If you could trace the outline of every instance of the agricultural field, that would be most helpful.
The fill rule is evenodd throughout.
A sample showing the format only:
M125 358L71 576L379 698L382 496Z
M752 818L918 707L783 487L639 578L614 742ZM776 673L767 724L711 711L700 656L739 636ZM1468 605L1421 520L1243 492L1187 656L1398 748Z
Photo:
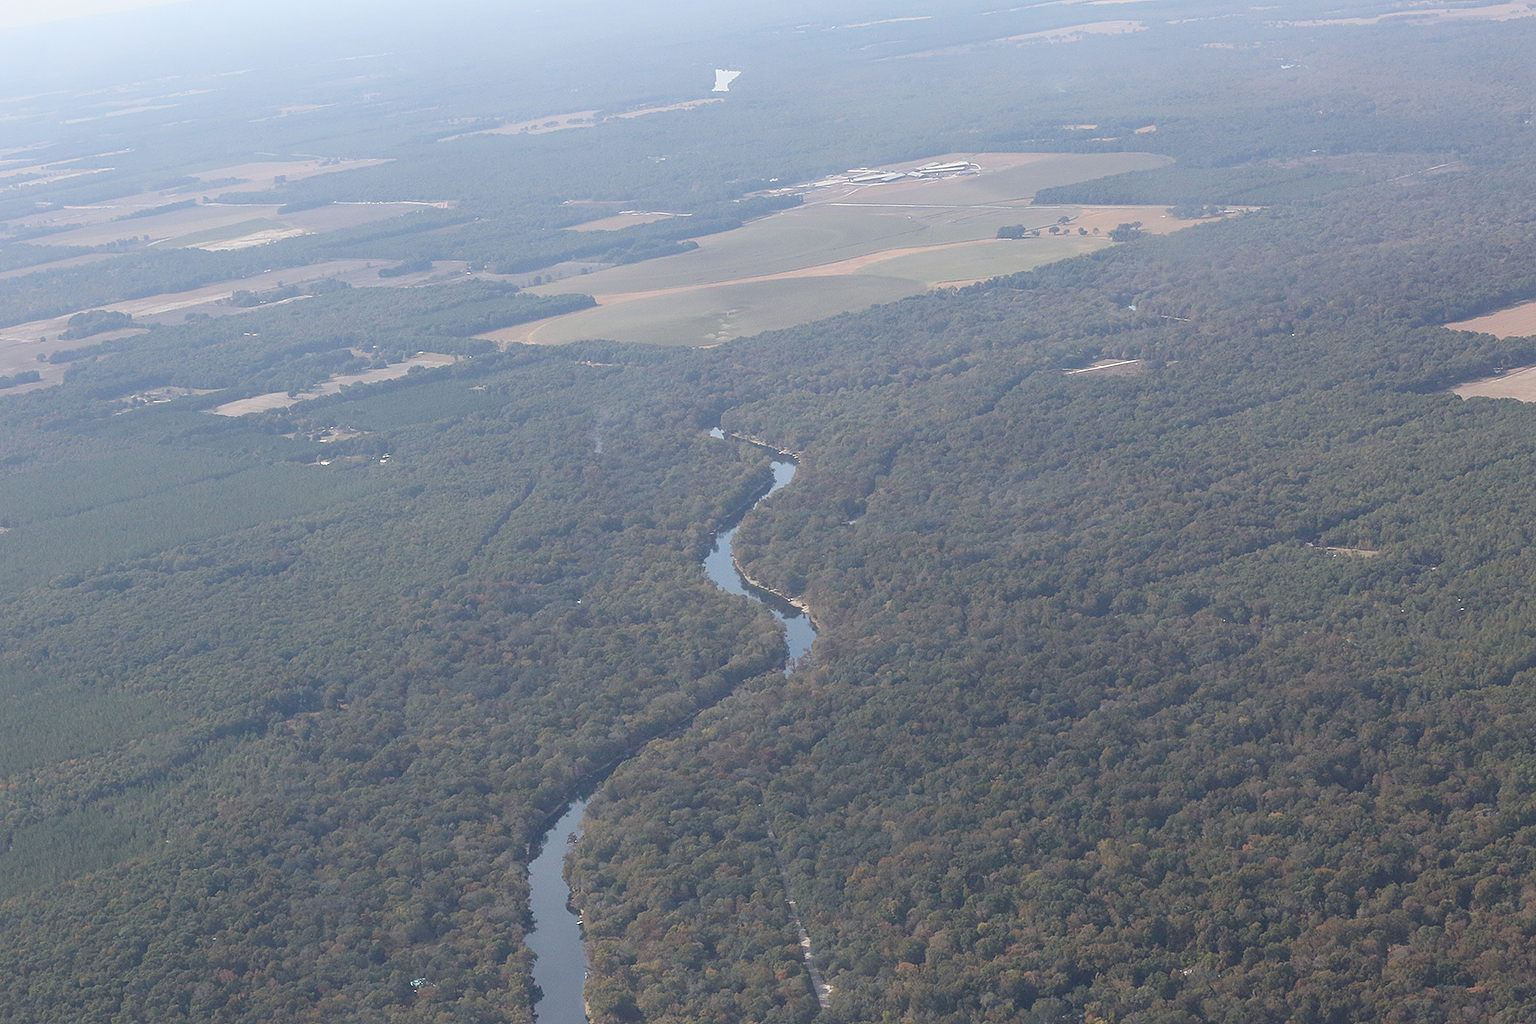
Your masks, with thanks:
M706 98L656 106L651 106L610 115L594 109L561 114L550 115L504 124L497 127L444 137L440 142L449 142L464 138L492 135L537 135L562 130L593 127L610 118L631 119L659 113L689 110L709 104L723 102L723 98Z
M1476 397L1499 398L1510 398L1523 402L1536 402L1536 366L1526 366L1509 370L1501 374L1467 382L1452 389L1453 393L1465 399Z
M1536 335L1536 302L1525 302L1496 312L1444 325L1449 329L1485 333L1501 338Z
M614 231L633 226L673 218L675 213L630 211L620 213L572 226L571 230L582 231Z
M206 201L233 189L245 192L270 191L282 184L319 175L376 166L389 162L381 159L353 159L345 160L284 160L234 165L186 176L202 181L226 183L209 186L212 197L195 191L196 185L153 191L85 205L54 206L8 222L10 232L46 229L41 242L56 245L101 245L125 238L146 236L150 242L175 246L228 242L257 232L231 233L228 229L256 217L273 217L283 201L275 201L271 206L225 205ZM282 229L297 234L319 232L373 221L419 208L418 204L360 204L339 217L334 212L327 218L312 216L321 210L286 215ZM9 169L9 174L59 173L49 165ZM170 206L180 206L160 213L148 212Z
M295 394L287 392L273 392L228 402L209 410L212 414L232 417L290 407L301 402L338 393L351 385L377 383L397 379L417 368L434 368L449 365L456 361L455 356L438 353L421 352L407 360L364 372L336 376L311 389Z
M1276 26L1304 28L1332 26L1372 26L1397 22L1430 23L1443 20L1498 21L1536 16L1536 9L1524 2L1460 8L1420 8L1415 10L1397 11L1368 16L1287 21L1277 21Z
M378 271L391 262L356 259L339 259L269 271L184 292L162 294L107 304L99 308L132 316L134 326L125 330L99 333L84 341L60 339L73 313L0 328L0 376L36 367L44 374L44 383L60 380L65 368L40 361L55 352L131 336L152 325L176 325L198 316L224 316L245 314L262 307L242 307L229 304L236 291L269 292L286 285L303 286L330 278L356 288L406 288L470 281L507 281L506 277L481 270L472 271L464 261L444 261L424 270L383 278ZM283 302L305 301L309 295L298 295Z
M314 209L282 214L281 203L263 205L208 202L161 213L122 219L126 206L117 204L80 210L68 209L56 215L38 214L38 224L55 227L77 222L75 227L41 237L45 244L93 246L108 244L124 238L145 238L150 245L169 248L196 247L212 251L261 245L284 238L354 227L427 208L441 208L438 204L410 202L334 204Z
M596 337L661 344L704 346L902 298L940 286L960 285L1026 270L1111 244L1106 236L1118 223L1141 221L1149 231L1166 232L1194 222L1170 218L1163 207L1086 208L1033 206L1032 197L1038 189L1124 171L1166 166L1168 159L1150 154L955 154L895 164L893 170L910 170L928 162L975 162L982 172L948 179L903 181L878 186L838 185L809 190L801 206L754 221L737 230L698 239L698 249L672 257L599 271L534 288L539 294L591 293L599 307L486 335L500 342L555 344ZM998 240L998 227L1020 223L1043 232L1039 238Z

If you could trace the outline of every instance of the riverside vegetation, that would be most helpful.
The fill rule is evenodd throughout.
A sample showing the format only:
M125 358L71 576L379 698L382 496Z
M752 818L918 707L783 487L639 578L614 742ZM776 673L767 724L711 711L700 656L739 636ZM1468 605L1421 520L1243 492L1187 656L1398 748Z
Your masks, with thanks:
M727 104L533 138L483 137L434 184L459 191L478 222L442 212L233 253L139 250L0 280L0 306L10 324L343 251L388 260L572 255L548 223L565 199L664 194L727 207L778 171L938 153L977 123L1016 148L1137 147L1178 157L1172 168L1082 184L1056 199L1266 207L1007 277L698 351L589 342L498 352L472 334L567 307L484 281L391 291L349 288L97 341L71 361L62 385L7 396L0 413L0 1021L531 1021L537 1007L526 944L528 851L566 801L600 781L569 871L592 957L586 997L594 1021L1233 1022L1522 1021L1536 1003L1536 611L1528 587L1536 552L1536 410L1514 401L1458 400L1447 386L1536 360L1536 340L1455 332L1439 326L1536 296L1530 49L1536 20L1393 26L1346 48L1366 28L1287 29L1285 57L1233 48L1266 30L1255 15L1047 48L984 47L979 12L928 30L882 28L885 50L977 46L966 53L859 64L868 84L922 59L977 70L969 123L955 124L939 91L836 139L791 121L710 161L644 160L720 138L715 117L778 118ZM782 637L766 609L717 590L698 568L715 532L769 485L767 455L708 436L713 427L798 453L796 481L743 521L735 550L751 577L810 604L819 630L811 656L786 678ZM207 408L423 349L460 355L454 365L244 418L210 416ZM391 198L430 169L427 144L380 133L395 163L295 182L283 201ZM999 84L1023 61L1089 82L1021 114ZM832 993L820 1008L784 898L789 888ZM498 196L494 152L522 152L533 170ZM1064 374L1103 359L1141 361L1135 375ZM23 270L44 246L16 242L4 260ZM1210 62L1174 80L1166 62L1193 54ZM795 58L819 68L830 32Z

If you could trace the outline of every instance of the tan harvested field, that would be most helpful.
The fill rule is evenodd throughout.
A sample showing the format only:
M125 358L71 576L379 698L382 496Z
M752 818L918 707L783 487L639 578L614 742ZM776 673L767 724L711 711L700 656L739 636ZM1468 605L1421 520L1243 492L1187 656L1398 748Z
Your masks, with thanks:
M629 119L659 113L683 110L689 110L710 104L724 102L724 97L711 97L672 104L645 108L618 114L611 116L621 119Z
M1446 328L1490 334L1500 338L1536 335L1536 301L1519 304L1510 308L1467 320L1445 324Z
M1444 20L1484 20L1501 21L1536 16L1536 6L1521 2L1469 8L1438 8L1391 12L1373 16L1301 21L1277 21L1269 23L1275 27L1363 26L1397 22L1423 23Z
M1072 228L1085 227L1092 233L1097 228L1102 234L1112 230L1122 223L1140 222L1142 231L1151 234L1168 234L1201 223L1211 223L1222 218L1180 219L1169 215L1166 207L1111 206L1087 208L1070 224ZM1225 217L1235 216L1257 207L1229 208Z
M186 292L165 294L110 304L102 308L129 313L136 322L174 324L184 322L188 314L239 315L250 310L224 304L236 290L269 291L283 284L298 284L333 276L355 287L411 287L474 279L505 281L509 278L482 272L470 274L463 262L440 262L431 270L390 278L379 278L378 271L392 262L354 259L328 261L303 267L275 270ZM10 375L24 369L39 368L46 380L62 377L65 366L37 362L39 356L62 350L81 348L113 338L135 334L136 330L99 334L86 339L63 341L57 336L67 329L68 314L59 317L0 328L0 375Z
M1465 399L1474 397L1511 398L1524 402L1536 402L1536 365L1511 370L1502 375L1469 382L1451 389L1453 393Z
M614 215L572 226L567 230L586 231L615 231L634 226L672 218L675 214L656 212L630 212Z
M562 114L549 115L525 121L505 124L493 129L485 129L442 138L439 142L448 142L463 138L487 135L539 134L566 129L591 127L595 124L598 111L594 109Z
M455 356L438 353L422 352L405 361L362 373L337 376L313 389L291 396L286 392L270 393L226 403L208 411L214 414L230 417L288 407L315 398L338 393L345 387L361 383L376 383L404 376L417 366L432 368L451 364L457 360Z
M932 15L925 15L921 16L899 17L850 24L841 27L848 28L856 28L869 27L878 25L910 22L927 20L931 20Z
M335 160L329 163L323 160L300 160L255 162L198 172L192 175L202 181L212 181L230 178L248 178L248 183L231 188L222 186L219 191L259 191L272 189L277 186L276 178L280 176L291 182L318 175L377 166L391 161L387 159L368 158Z
M340 203L290 214L278 214L279 205L240 205L202 204L161 214L119 221L112 219L133 208L123 207L61 210L51 223L67 223L66 216L80 225L75 229L38 239L39 244L98 245L124 238L149 237L151 245L175 248L193 246L212 249L249 247L279 238L334 230L398 216L430 207L444 208L448 203ZM262 219L269 223L239 231L241 226ZM162 197L158 202L145 204L141 209L170 202Z
M1126 34L1146 30L1148 25L1140 21L1117 20L1091 23L1007 37L1000 42L1017 43L1050 42L1054 43L1079 41L1090 36Z
M972 53L985 48L1004 45L1056 44L1078 42L1095 36L1127 34L1146 30L1148 26L1144 22L1133 20L1111 20L1083 24L998 38L979 43L971 43L906 54L890 59L908 59L934 56Z
M655 295L626 297L626 301L484 335L497 341L539 344L563 344L587 338L613 338L650 344L707 347L734 339L899 299L913 293L911 281L867 275L811 276L725 283Z
M129 150L118 150L55 162L39 163L30 163L23 159L0 159L0 164L12 165L0 167L0 193L13 190L25 190L71 178L82 177L114 169L110 167L77 167L84 160L91 160L119 155ZM24 153L40 147L36 146L3 151L6 156L15 153ZM8 179L12 179L23 176L31 177L28 181L6 183Z
M275 222L265 221L253 230L244 230L245 225L237 226L243 229L236 232L227 232L224 237L213 238L186 244L209 251L226 251L256 247L289 238L301 236L306 233L301 229Z
M113 253L94 253L52 261L47 263L0 272L0 280L16 277L38 272L65 269L113 258Z
M267 117L254 119L252 123L257 123L297 115L331 107L335 104L304 104L280 108L278 113Z
M198 192L179 191L146 193L82 207L65 207L46 210L9 222L14 228L67 227L71 229L37 239L38 244L95 245L146 235L156 244L205 231L217 231L254 217L272 216L283 201L275 195L273 205L239 206L202 205ZM283 175L290 181L325 173L377 165L387 160L354 160L329 163L313 160L238 165L197 173L199 180L246 179L239 186L217 186L209 191L218 194L229 191L264 191L276 188L276 178ZM370 204L346 204L363 207L344 214L330 214L331 218L345 218L338 226L350 226L397 215L420 206L410 204ZM331 229L322 225L327 208L283 216L294 233ZM129 214L190 199L200 200L198 205L157 215L117 220Z
M708 345L921 293L935 286L960 285L1012 273L1109 245L1106 233L1120 223L1139 220L1153 231L1172 231L1194 222L1167 219L1163 207L1095 209L1032 206L1032 197L1039 188L1127 170L1165 165L1167 159L1144 154L948 154L934 161L979 163L983 173L947 179L868 186L845 185L813 191L800 207L754 221L737 230L699 239L699 249L672 257L602 270L532 289L541 294L580 292L595 295L598 307L485 335L496 341L555 344L595 337L685 345ZM1043 230L1040 238L997 240L998 227L1020 223ZM1067 217L1066 233L1051 237L1046 229ZM909 169L929 161L920 159L892 169Z
M561 130L593 127L608 119L630 119L664 112L688 110L713 103L724 102L724 97L714 97L628 111L622 113L600 116L598 109L551 115L442 138L439 142L449 142L464 138L489 135L541 134Z

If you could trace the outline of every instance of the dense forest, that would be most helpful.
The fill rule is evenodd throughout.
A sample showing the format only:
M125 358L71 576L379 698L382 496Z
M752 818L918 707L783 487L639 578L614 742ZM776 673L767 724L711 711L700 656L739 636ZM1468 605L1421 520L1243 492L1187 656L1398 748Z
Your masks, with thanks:
M1285 29L1202 2L1137 4L1148 30L1055 46L994 46L990 38L1075 25L1071 11L890 22L877 36L782 32L762 44L819 85L774 78L756 98L536 136L448 137L564 107L475 109L463 82L326 108L307 129L251 120L249 145L370 146L391 162L278 185L289 208L429 197L460 205L235 251L43 245L23 229L0 249L0 320L74 316L61 385L17 373L0 412L0 1021L533 1021L526 864L553 820L576 795L594 793L568 872L589 945L588 1015L608 1022L1521 1022L1536 1005L1536 602L1536 408L1448 394L1448 386L1536 361L1536 338L1475 335L1442 325L1536 297L1536 136L1529 125L1536 19ZM320 280L236 294L226 314L134 329L102 305L348 255L387 272L451 259L534 272L565 260L651 259L794 202L755 195L773 178L978 148L1161 151L1176 164L1059 189L1052 201L1250 208L1167 235L1143 234L1073 260L698 351L593 342L502 350L475 335L591 304L483 279L387 289ZM718 590L699 568L715 534L769 487L766 451L735 436L797 453L795 481L744 518L734 551L754 580L808 603L818 630L810 657L786 675L784 640L766 609ZM155 129L109 173L34 187L59 207L192 183L177 170L226 165L231 126ZM457 357L450 365L238 417L210 414L235 398L288 392L426 351ZM695 214L611 233L573 232L591 199L656 203ZM112 151L122 118L52 141L49 159ZM624 92L618 64L596 68L608 110L673 100L664 87ZM972 71L963 93L911 87L912 68ZM424 97L462 104L457 124L409 119ZM1068 373L1107 359L1137 361L1134 373ZM32 193L0 196L6 218L27 217ZM817 992L787 899L829 990Z

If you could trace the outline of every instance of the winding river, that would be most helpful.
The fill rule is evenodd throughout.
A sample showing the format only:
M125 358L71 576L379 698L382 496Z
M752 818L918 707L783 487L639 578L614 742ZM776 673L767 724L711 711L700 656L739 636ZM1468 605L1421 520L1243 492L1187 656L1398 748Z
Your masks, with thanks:
M530 900L535 926L526 939L537 958L533 973L535 983L543 994L535 1006L538 1024L587 1024L583 995L587 961L578 918L569 908L570 891L563 877L564 858L580 832L586 799L574 801L545 836L539 856L530 865ZM781 598L752 585L740 574L732 560L732 545L742 516L731 527L717 535L711 551L703 563L707 576L728 593L753 597L764 603L785 629L789 658L787 672L809 651L815 634L807 615ZM772 461L774 482L752 508L792 481L797 465L785 455ZM824 984L817 975L816 984L824 1002ZM801 927L802 942L808 949L809 941Z

